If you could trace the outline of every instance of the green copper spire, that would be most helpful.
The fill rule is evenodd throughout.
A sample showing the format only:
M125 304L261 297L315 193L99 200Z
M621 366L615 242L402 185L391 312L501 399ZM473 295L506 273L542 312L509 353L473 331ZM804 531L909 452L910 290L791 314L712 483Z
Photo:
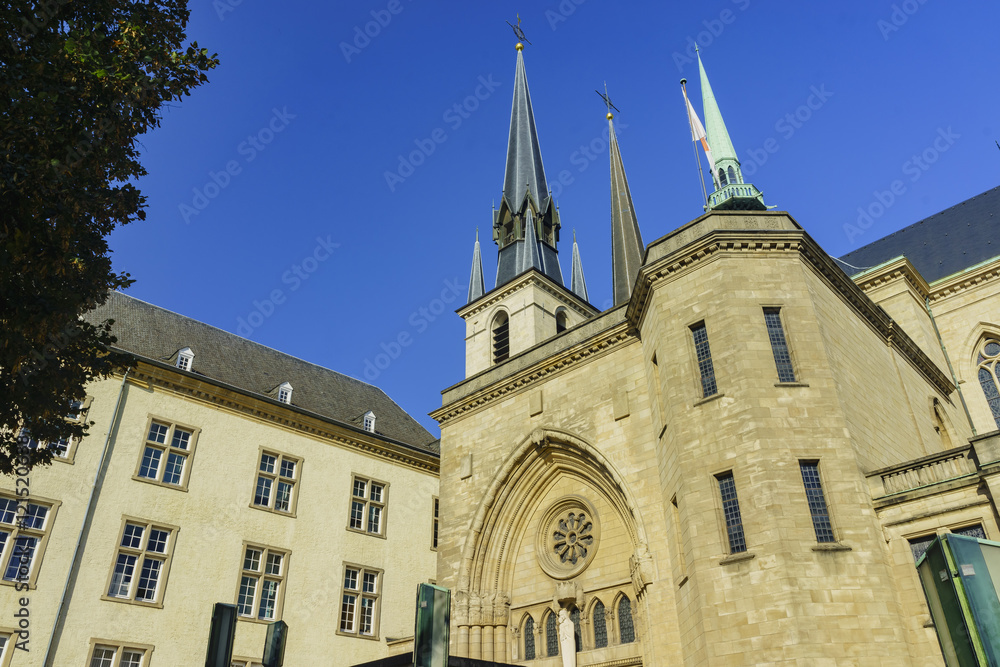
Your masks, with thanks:
M725 124L699 53L697 53L700 76L707 141L712 153L714 163L711 167L714 191L709 197L709 208L723 210L766 210L761 193L754 185L744 182L739 160Z

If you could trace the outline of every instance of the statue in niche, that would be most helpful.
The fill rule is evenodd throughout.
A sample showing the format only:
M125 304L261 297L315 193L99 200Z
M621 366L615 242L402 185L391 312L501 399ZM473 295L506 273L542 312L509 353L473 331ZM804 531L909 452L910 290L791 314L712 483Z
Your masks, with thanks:
M565 608L560 608L558 615L558 625L559 647L563 667L576 667L576 650L574 625L570 617L569 611Z

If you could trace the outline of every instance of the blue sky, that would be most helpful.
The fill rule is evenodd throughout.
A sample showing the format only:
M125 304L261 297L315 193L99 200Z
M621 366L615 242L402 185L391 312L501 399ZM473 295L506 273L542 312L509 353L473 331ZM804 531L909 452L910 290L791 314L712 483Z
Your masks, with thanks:
M766 202L789 212L829 253L840 255L997 185L1000 168L996 33L1000 3L984 0L845 0L835 3L709 0L690 4L585 0L521 3L426 2L418 0L258 3L242 0L194 1L188 37L218 54L223 63L193 95L163 111L162 127L142 138L148 219L117 230L111 238L115 266L137 279L129 294L340 372L373 382L436 434L436 424L425 414L440 405L440 390L464 378L464 322L453 312L465 299L476 227L480 228L488 290L493 287L497 251L490 238L490 208L502 189L515 59L514 36L505 22L520 13L526 35L525 62L547 178L560 206L563 232L559 250L564 275L568 275L573 229L577 234L591 301L605 309L611 297L610 203L605 108L594 90L606 83L616 106L619 140L643 238L646 244L702 214L701 195L680 88L683 75L699 115L703 117L693 44L697 42L746 176L764 192ZM555 186L563 170L569 185Z

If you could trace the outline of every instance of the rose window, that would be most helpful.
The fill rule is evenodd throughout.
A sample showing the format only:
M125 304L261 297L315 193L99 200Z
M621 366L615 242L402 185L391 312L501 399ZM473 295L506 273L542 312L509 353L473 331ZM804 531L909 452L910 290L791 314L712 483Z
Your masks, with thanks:
M575 566L579 560L585 559L594 541L592 533L593 523L584 512L570 512L567 517L559 520L557 528L553 533L554 544L552 548L562 563L571 563Z

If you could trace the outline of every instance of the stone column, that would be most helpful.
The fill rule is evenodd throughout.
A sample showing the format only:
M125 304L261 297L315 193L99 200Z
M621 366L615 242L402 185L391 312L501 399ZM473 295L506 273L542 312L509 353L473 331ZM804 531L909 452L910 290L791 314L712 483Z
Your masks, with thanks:
M618 644L620 642L619 629L616 620L616 614L613 608L610 606L605 609L606 627L609 646Z
M509 657L510 661L515 661L519 660L521 643L520 640L520 631L516 628L509 628L510 636L509 649ZM500 659L503 661L507 661L506 655Z
M507 662L507 625L509 621L509 596L501 592L495 596L493 608L494 634L495 647L494 652L494 660L498 662Z
M457 657L469 657L469 613L468 592L460 590L455 592L454 619L454 625L456 625L458 630L455 650Z
M470 628L469 651L469 657L475 659L482 659L482 636L481 613L481 600L478 594L472 593L469 597L469 620Z

